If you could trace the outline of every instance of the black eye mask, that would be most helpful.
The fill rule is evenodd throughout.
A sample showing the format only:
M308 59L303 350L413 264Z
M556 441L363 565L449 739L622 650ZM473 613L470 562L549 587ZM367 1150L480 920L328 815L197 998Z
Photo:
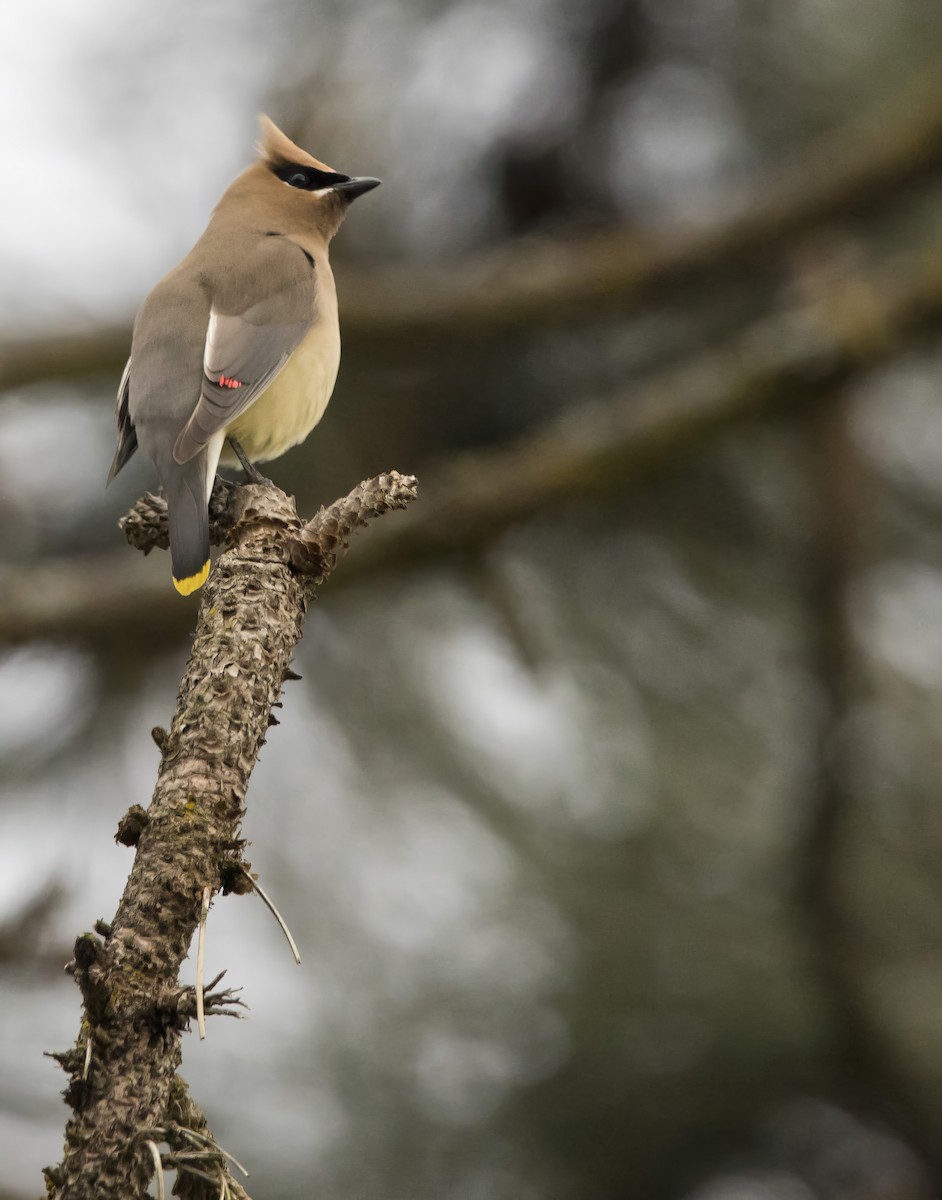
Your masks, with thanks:
M273 165L271 169L275 175L290 186L305 190L313 191L332 187L350 180L349 176L342 174L298 164L285 163Z

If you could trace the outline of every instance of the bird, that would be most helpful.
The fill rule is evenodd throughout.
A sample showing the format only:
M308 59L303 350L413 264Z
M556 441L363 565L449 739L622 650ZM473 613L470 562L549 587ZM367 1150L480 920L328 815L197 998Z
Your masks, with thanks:
M139 447L154 465L167 503L173 584L185 596L203 586L210 570L208 505L219 463L244 466L249 479L261 480L253 465L274 459L305 439L324 414L334 388L340 361L340 339L336 290L328 256L329 245L353 200L380 185L380 179L341 174L299 147L266 116L261 116L257 159L234 180L217 203L206 228L188 255L153 288L142 304L134 322L129 359L120 380L116 404L117 447L108 477L109 484Z

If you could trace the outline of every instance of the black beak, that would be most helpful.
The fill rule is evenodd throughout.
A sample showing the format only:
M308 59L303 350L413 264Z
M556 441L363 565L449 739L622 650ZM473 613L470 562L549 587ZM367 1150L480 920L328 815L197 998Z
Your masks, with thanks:
M343 197L350 201L362 195L380 185L381 180L370 177L354 177L334 185L332 189L340 193Z

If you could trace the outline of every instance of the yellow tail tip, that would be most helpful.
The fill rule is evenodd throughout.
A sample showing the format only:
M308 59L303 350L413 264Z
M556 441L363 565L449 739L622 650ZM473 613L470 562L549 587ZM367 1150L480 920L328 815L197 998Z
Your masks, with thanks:
M187 596L201 587L205 582L208 576L210 567L210 560L207 560L198 572L190 576L183 579L178 579L173 576L173 583L177 591L182 595Z

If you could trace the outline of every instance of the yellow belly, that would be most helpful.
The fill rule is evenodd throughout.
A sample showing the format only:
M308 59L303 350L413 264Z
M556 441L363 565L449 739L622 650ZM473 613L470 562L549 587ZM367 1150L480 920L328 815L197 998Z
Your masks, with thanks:
M336 314L322 311L314 326L270 385L241 416L226 429L226 434L239 441L250 461L264 462L275 458L305 439L324 414L334 387L340 362L340 340ZM237 465L237 460L226 442L220 460L228 465Z

